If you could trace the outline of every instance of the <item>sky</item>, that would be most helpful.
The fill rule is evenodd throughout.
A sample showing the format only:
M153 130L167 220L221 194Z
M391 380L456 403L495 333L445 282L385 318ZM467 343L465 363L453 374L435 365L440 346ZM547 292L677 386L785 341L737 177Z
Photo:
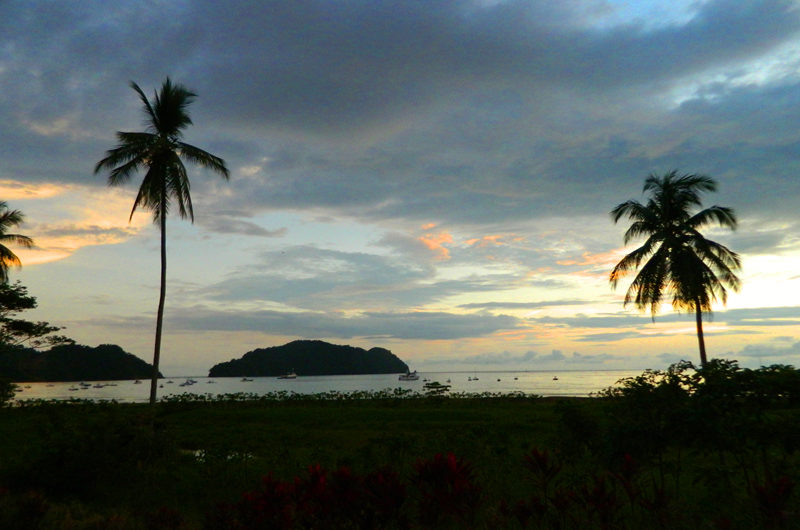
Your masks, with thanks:
M31 317L65 327L64 333L86 345L113 343L150 362L159 284L158 230L147 211L129 217L140 178L115 189L93 167L115 143L115 131L143 131L144 116L131 80L151 95L167 76L197 93L184 140L225 159L231 180L190 166L195 222L168 218L168 284L161 366L166 375L205 375L211 366L253 350L303 338L387 349L420 370L659 369L682 359L699 361L693 317L665 306L655 319L623 304L627 281L613 290L607 280L612 266L636 245L623 245L624 222L615 226L608 212L623 200L642 200L644 178L672 170L710 175L720 187L703 202L732 207L740 219L737 232L708 227L704 234L741 254L743 288L715 308L705 328L709 356L739 360L741 365L798 364L800 349L800 5L795 1L477 0L307 0L288 2L181 0L59 2L10 0L0 3L0 199L27 215L20 231L36 240L36 249L15 249L24 266L11 272L40 302Z

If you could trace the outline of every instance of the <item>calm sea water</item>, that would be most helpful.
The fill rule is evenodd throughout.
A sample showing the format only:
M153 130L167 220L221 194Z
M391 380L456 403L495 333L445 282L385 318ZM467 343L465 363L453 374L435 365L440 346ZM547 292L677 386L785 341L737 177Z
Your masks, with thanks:
M216 395L242 392L259 394L281 390L305 394L333 391L345 392L358 391L377 391L401 387L422 392L425 379L451 385L451 391L476 393L491 392L521 392L545 396L587 396L602 389L613 385L621 378L639 375L641 371L604 371L432 372L419 372L421 378L416 381L398 381L398 375L300 376L296 379L286 380L270 377L255 378L251 381L243 381L239 378L219 378L193 377L196 383L190 386L181 386L188 378L182 377L161 380L157 396L162 397L187 393ZM138 385L135 381L89 382L83 386L78 383L20 383L16 399L55 399L62 400L74 398L101 400L115 400L121 402L147 402L149 395L149 380L143 380Z

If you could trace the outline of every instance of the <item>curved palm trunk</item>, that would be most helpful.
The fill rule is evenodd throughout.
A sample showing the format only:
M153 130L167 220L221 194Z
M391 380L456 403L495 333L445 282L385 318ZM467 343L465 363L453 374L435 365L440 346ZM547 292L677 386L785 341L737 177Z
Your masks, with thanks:
M166 182L162 183L161 198L160 230L161 234L161 242L160 246L161 254L160 293L157 315L152 374L151 378L150 397L150 404L155 406L158 381L161 340L166 289L166 269L167 265L166 248L166 218L164 207L166 200Z
M701 362L701 366L705 367L707 363L707 359L702 326L702 312L700 303L697 300L695 304L696 310L696 324L698 339Z

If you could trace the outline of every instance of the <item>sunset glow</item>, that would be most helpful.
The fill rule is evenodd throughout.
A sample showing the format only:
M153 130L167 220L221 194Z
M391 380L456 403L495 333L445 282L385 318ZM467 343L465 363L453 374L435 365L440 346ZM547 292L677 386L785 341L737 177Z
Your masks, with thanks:
M94 174L94 166L117 141L116 131L142 131L141 101L128 84L132 79L149 94L169 75L196 92L185 140L224 158L232 173L229 183L188 163L195 223L181 220L173 209L167 219L167 294L162 367L165 373L203 374L212 363L298 338L389 349L413 366L458 369L661 368L679 359L698 360L694 315L674 312L668 300L654 317L622 302L634 274L621 277L615 290L609 283L611 268L643 241L622 242L627 223L613 224L609 211L624 200L642 200L644 178L672 170L708 174L720 184L702 203L733 207L739 219L737 231L709 228L705 235L742 255L742 289L714 307L705 329L709 355L739 359L744 366L776 362L800 365L800 221L800 166L796 128L800 102L800 73L796 61L800 12L792 2L594 2L461 1L404 4L361 1L301 3L286 11L251 2L168 3L135 15L120 1L62 9L48 2L3 3L5 56L0 59L3 141L0 147L0 199L26 215L18 231L35 239L35 249L14 249L24 266L10 274L40 300L36 317L66 328L65 333L85 344L115 343L144 359L151 357L159 279L159 237L150 212L130 213L143 174L121 187L107 187L108 173Z

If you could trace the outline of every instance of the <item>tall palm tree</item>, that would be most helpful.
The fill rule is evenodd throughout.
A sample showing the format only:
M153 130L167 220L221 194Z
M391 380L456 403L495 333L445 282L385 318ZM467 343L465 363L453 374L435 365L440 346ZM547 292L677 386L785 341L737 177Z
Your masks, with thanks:
M34 246L34 242L30 237L18 234L11 233L7 233L10 228L20 225L24 220L24 214L18 210L9 210L7 203L4 201L0 201L0 283L8 283L8 271L12 266L21 267L21 260L4 243L12 243L26 248L30 248Z
M626 216L632 223L624 235L625 245L635 238L646 237L644 244L624 257L610 273L610 282L615 288L620 278L635 270L639 270L625 295L624 304L633 301L640 310L649 308L654 319L665 295L672 296L672 306L678 310L686 310L695 312L701 365L705 366L707 361L702 325L703 312L710 313L713 301L727 302L727 288L737 291L741 283L735 272L741 269L740 257L725 246L705 238L699 231L702 227L714 224L734 230L738 222L732 209L715 205L692 213L693 209L702 207L701 193L716 191L716 181L705 175L689 174L679 175L674 170L661 176L651 174L645 181L643 192L650 194L646 204L631 200L621 203L610 212L615 223Z
M179 216L194 221L190 190L190 184L183 160L216 171L226 180L230 176L224 160L205 151L182 141L183 130L192 123L187 108L197 95L180 84L174 84L167 77L151 102L136 83L131 82L131 86L137 93L144 107L146 132L117 132L118 145L105 153L106 157L98 162L94 170L95 174L104 169L110 170L108 184L112 186L122 185L141 170L145 173L131 212L130 219L138 207L152 211L154 220L160 226L161 240L161 266L160 293L157 317L150 395L150 403L155 404L166 286L166 217L173 203L177 204Z

